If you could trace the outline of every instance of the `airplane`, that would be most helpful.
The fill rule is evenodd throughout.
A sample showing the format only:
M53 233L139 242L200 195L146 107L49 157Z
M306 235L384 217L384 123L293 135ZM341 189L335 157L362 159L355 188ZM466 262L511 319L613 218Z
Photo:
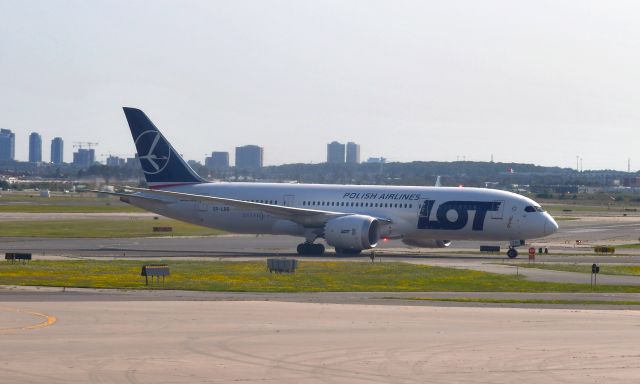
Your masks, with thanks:
M430 248L448 247L455 240L509 241L507 256L513 258L518 256L516 247L524 244L524 240L549 236L558 230L558 224L538 203L524 196L505 191L484 188L357 185L294 184L286 183L209 182L198 175L184 160L142 110L124 106L124 113L128 122L148 188L127 187L124 192L107 192L120 196L121 201L161 215L190 223L235 233L287 235L305 238L296 248L299 255L322 255L325 251L325 245L315 242L321 238L339 254L354 255L376 247L381 240L399 240L410 246Z

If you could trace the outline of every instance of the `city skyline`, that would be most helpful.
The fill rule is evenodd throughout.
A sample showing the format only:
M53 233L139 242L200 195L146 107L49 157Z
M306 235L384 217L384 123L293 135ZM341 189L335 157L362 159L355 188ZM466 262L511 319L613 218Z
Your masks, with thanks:
M0 96L0 126L16 132L16 160L28 160L28 132L38 131L46 142L57 135L71 141L100 141L99 153L135 153L121 106L141 107L186 158L200 160L214 148L231 151L244 142L260 143L265 149L265 165L325 161L324 142L352 140L362 145L361 159L383 156L390 161L487 161L524 163L575 168L576 155L583 159L581 168L626 170L628 157L633 171L638 170L634 157L640 119L639 104L640 26L636 21L640 2L607 3L598 1L521 3L490 0L480 3L468 0L451 3L425 1L281 2L209 2L189 0L182 2L69 2L4 2L0 4L0 43L10 54L1 61L3 92ZM65 158L70 159L72 147L65 147Z
M347 163L358 164L362 162L379 162L382 158L383 162L392 162L388 158L375 156L363 161L360 156L360 144L350 141L343 144L335 140L326 144L325 160L317 163ZM115 166L115 163L109 164L109 160L121 159L125 160L137 157L135 153L128 154L112 155L110 150L105 154L98 151L94 148L83 149L80 145L79 149L72 149L71 159L80 159L82 164L88 163L88 159L93 159L96 163ZM51 141L51 152L45 153L42 143L43 137L37 132L32 132L28 137L28 152L29 156L28 160L14 159L16 161L33 162L31 158L32 137L36 134L40 146L39 150L40 162L59 164L54 161L52 153L55 141L62 150L62 163L73 164L75 160L64 162L67 157L64 153L64 140L60 137L54 137ZM226 162L231 168L237 165L230 165L230 151L213 150L210 157L205 154L202 158L186 159L206 166L207 161L211 161L212 157L227 154ZM264 164L264 147L256 145L240 145L235 148L235 159L238 158L238 149L248 148L259 149L259 168L263 166L289 164L293 163L271 164ZM572 166L549 165L581 171L590 170L607 170L605 169L584 169L584 157L577 155ZM483 160L467 159L466 156L456 155L456 160L444 160L444 162L463 161L481 162L518 163L506 161L494 161L494 155L490 154L490 160ZM341 145L343 161L339 162L329 160L332 145ZM626 167L612 170L632 172L638 172L637 168L634 168L632 159L628 157L625 161ZM6 136L10 134L15 146L15 138L19 137L12 130L3 128L1 133ZM438 160L416 160L401 161L401 162L424 161L440 161ZM300 161L295 163L313 164L313 161ZM80 144L99 144L95 142L76 142ZM348 162L349 151L351 151L352 160ZM545 165L533 163L520 163L522 164ZM0 142L0 157L3 150ZM218 164L221 158L213 160ZM220 168L219 165L210 168ZM4 140L0 136L0 141ZM15 148L11 149L15 152ZM257 168L253 166L249 168Z
M433 161L442 161L447 162L460 161L487 162L518 163L518 161L500 160L494 160L494 153L487 153L487 159L469 157L462 154L456 154L454 158L442 160L432 159L410 159L401 161L385 156L384 148L377 152L367 152L371 155L365 156L360 155L360 144L348 140L344 145L345 162L347 154L347 145L352 144L357 145L358 158L361 163L363 158L375 158L384 157L385 161L392 162ZM575 155L567 165L538 163L521 163L524 164L531 164L545 166L555 166L580 170L601 170L610 169L614 170L635 172L639 171L639 167L635 165L632 157L627 157L621 160L621 166L612 168L598 168L590 167L584 168L585 156ZM37 132L32 132L27 136L26 150L22 151L20 145L20 135L10 129L3 128L3 131L11 131L13 135L14 145L14 160L19 161L31 161L29 157L30 136L35 133L40 136L41 143L40 154L42 161L54 163L51 159L51 151L46 152L45 149L49 146L43 146L42 141L46 140ZM107 150L104 152L94 149L96 162L103 164L107 164L107 159L115 150ZM76 149L63 149L63 159L67 159L72 158L77 151ZM120 156L115 156L123 159L135 157L135 148L132 146L130 154L124 154L120 151ZM327 162L327 155L325 150L325 157L323 161L304 160L289 162L292 163L318 163ZM206 154L201 157L188 158L204 165L208 156ZM27 154L25 159L18 158L17 152ZM272 165L289 164L287 163L269 163L265 162L265 166ZM62 139L58 135L51 140ZM587 155L585 160L589 161L589 156ZM216 152L230 152L221 150ZM260 145L261 148L265 149L264 145ZM321 142L316 144L322 146ZM332 142L340 143L334 140Z

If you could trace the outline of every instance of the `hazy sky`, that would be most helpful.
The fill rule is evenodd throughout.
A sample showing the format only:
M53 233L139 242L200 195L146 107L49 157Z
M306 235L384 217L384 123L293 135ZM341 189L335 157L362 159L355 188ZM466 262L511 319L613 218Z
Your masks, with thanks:
M97 152L132 156L134 148L121 106L141 107L185 157L202 161L213 149L233 152L236 145L255 144L265 147L265 164L326 161L326 144L332 140L360 142L362 158L382 155L392 161L432 160L451 161L463 156L469 160L518 162L575 167L577 154L583 157L584 169L626 169L630 157L633 171L639 169L640 103L640 1L476 1L370 1L270 1L113 1L0 1L0 126L16 132L16 158L27 160L29 132L42 133L44 158L48 160L51 138L61 135L65 141L65 160L70 161L73 141L97 141Z

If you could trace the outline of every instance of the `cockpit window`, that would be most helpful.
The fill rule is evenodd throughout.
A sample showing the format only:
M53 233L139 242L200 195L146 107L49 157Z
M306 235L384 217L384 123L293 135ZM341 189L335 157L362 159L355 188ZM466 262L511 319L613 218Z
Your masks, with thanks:
M545 212L543 208L539 206L526 206L525 209L526 212Z

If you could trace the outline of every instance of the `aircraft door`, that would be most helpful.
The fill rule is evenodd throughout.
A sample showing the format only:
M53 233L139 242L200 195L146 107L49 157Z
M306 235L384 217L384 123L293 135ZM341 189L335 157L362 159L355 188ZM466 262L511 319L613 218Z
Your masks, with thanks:
M430 220L429 214L433 207L433 201L428 198L423 198L418 201L418 207L417 212L418 228L424 228L424 223Z
M195 200L195 205L196 211L200 214L201 214L208 211L209 207L209 204L205 202L197 200L196 202ZM209 196L209 194L204 194L207 196Z
M295 206L295 195L284 195L283 198L283 204L284 206L293 207Z

